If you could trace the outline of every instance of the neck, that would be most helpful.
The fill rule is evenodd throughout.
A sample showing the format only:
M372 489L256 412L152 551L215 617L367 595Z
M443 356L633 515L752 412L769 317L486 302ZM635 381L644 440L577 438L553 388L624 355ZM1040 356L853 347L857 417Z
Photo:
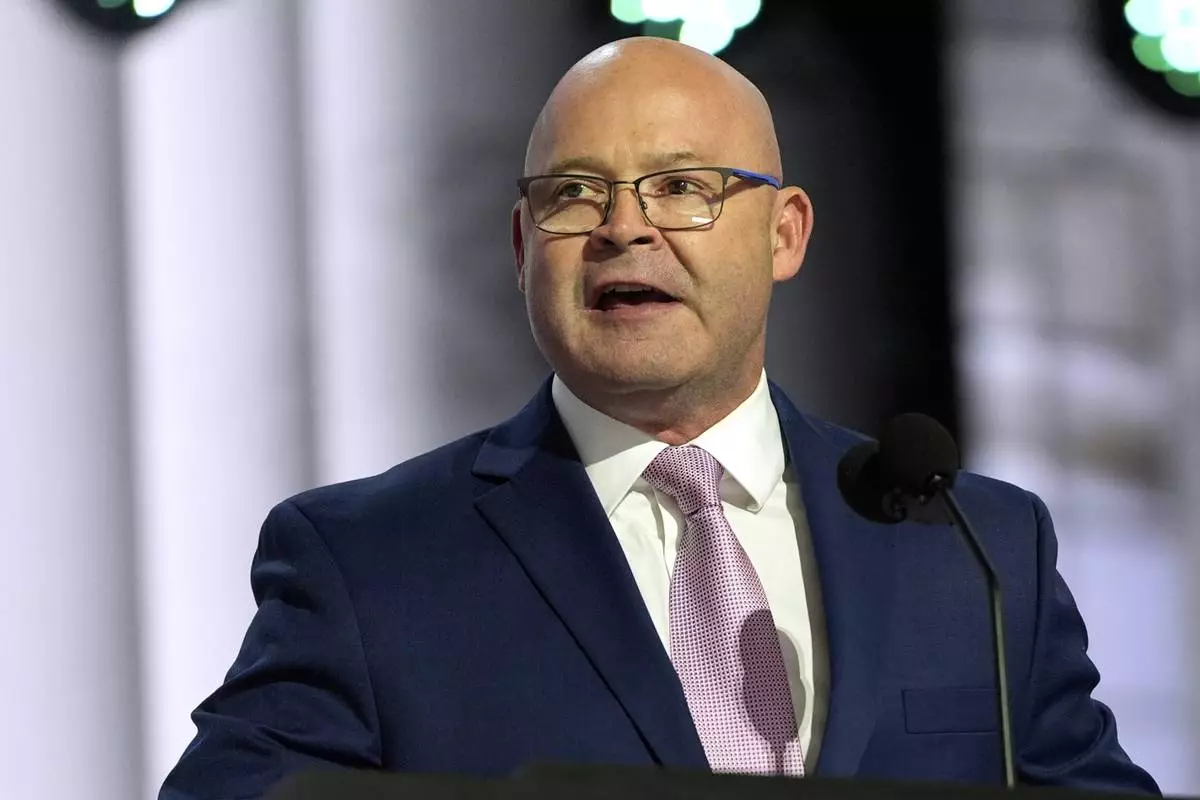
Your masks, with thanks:
M761 374L760 366L756 371L719 386L698 387L690 384L677 387L617 390L592 388L582 391L570 387L581 400L597 410L658 440L673 446L681 445L693 440L724 418L751 396L758 384Z

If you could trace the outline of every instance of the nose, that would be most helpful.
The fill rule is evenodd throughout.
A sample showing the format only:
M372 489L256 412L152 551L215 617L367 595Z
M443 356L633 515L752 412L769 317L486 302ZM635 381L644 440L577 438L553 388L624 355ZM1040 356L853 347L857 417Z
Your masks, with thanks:
M590 236L594 245L599 248L608 248L624 251L638 245L656 248L664 244L661 231L648 223L640 207L638 195L631 186L615 186L608 217L602 225L593 230Z

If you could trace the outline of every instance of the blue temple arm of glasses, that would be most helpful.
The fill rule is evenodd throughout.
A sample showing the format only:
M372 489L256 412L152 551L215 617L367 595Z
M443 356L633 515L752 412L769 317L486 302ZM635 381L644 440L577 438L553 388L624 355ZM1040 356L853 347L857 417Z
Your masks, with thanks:
M741 169L732 169L731 174L743 179L754 180L768 184L777 189L782 187L781 181L769 175Z

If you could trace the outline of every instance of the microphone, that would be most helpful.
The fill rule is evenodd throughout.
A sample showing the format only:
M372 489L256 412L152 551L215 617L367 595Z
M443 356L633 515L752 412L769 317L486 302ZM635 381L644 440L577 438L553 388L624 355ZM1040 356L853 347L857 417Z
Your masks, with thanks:
M839 461L837 477L839 491L847 503L858 515L871 521L883 524L893 524L904 520L907 515L900 492L886 487L881 474L879 454L880 444L874 441L865 441L851 448Z
M838 465L838 486L844 500L858 515L872 522L892 524L907 520L922 523L949 523L957 530L985 578L989 595L1002 760L1007 788L1016 788L1004 631L1004 615L1000 582L993 565L958 501L953 488L960 466L958 449L952 437L936 420L924 415L911 413L897 416L884 425L878 442L866 441L854 446L843 455Z

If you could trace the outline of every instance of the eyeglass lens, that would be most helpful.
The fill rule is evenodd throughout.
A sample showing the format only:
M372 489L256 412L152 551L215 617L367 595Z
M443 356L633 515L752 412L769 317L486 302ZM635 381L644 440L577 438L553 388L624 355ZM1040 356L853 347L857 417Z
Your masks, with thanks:
M720 172L709 170L679 170L647 177L638 184L638 192L647 220L657 227L669 229L687 229L711 224L720 212L724 194L724 178ZM580 176L547 176L530 181L528 188L528 198L535 222L544 230L561 233L588 232L603 224L610 200L611 185L603 179Z

